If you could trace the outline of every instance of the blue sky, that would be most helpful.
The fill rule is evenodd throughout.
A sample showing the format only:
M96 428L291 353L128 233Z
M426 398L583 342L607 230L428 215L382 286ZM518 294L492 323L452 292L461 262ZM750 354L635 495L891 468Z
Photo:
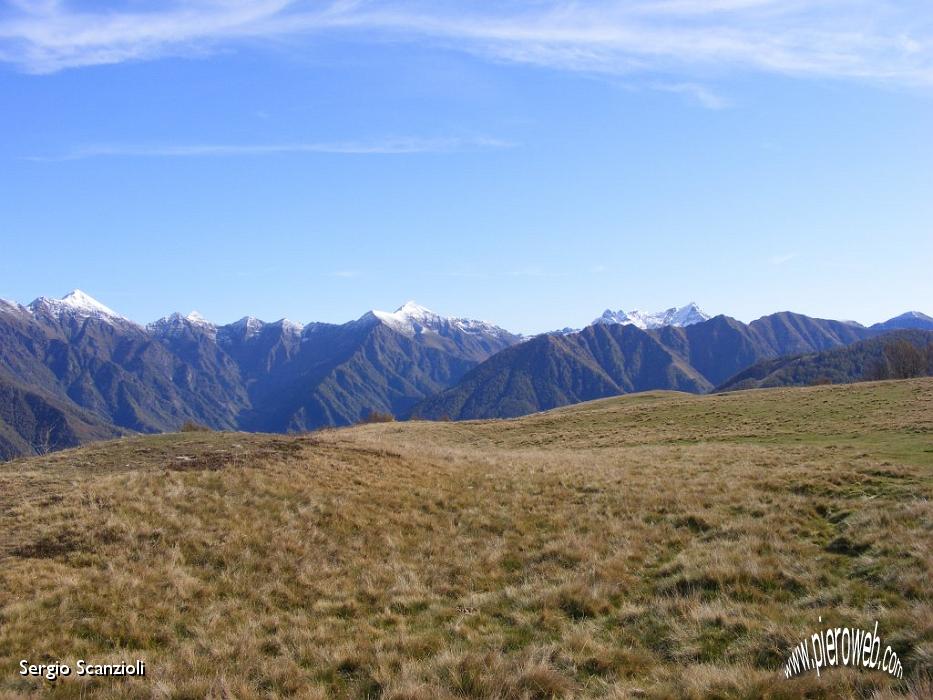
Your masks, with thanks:
M483 318L524 333L585 324L607 307L654 310L695 300L708 311L748 320L780 309L871 323L912 308L933 314L933 11L924 1L664 0L653 2L460 2L300 1L78 2L0 1L0 296L24 302L80 288L139 322L194 308L219 323L249 314L268 319L343 321L413 299L441 313Z

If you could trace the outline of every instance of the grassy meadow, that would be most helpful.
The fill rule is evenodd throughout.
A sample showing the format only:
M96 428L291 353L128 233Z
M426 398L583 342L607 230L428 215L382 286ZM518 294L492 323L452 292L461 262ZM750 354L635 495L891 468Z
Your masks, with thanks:
M295 436L189 433L123 439L0 465L0 697L203 698L664 698L933 697L933 379L703 395L656 392L603 400L509 421L383 423ZM793 646L827 624L872 627L877 619L880 637L897 651L906 669L902 681L873 670L831 668L785 681L782 667ZM19 676L19 659L33 662L146 660L146 678L44 680Z

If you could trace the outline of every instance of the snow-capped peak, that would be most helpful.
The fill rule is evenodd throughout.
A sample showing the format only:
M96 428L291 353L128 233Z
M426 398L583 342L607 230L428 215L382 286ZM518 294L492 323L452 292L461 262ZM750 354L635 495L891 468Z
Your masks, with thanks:
M397 309L395 313L412 316L436 315L432 311L412 300L407 300L402 306Z
M32 302L28 307L33 313L44 311L58 318L64 315L70 315L85 318L91 317L103 319L126 321L126 319L81 290L76 289L59 299L52 299L44 297L40 297Z
M644 312L636 309L628 312L622 310L614 311L608 309L598 318L594 320L593 324L612 324L633 325L644 330L672 326L684 327L705 321L711 317L700 309L696 302L691 302L681 307L673 307L661 312Z
M238 343L251 340L263 333L267 328L271 329L280 328L283 334L299 337L306 326L286 318L273 322L267 322L252 316L246 316L230 324L218 328L218 336L222 343Z
M184 318L189 322L195 325L204 326L209 326L214 325L200 314L197 310L193 310Z
M428 320L441 317L432 311L414 301L407 301L394 312L372 311L377 317L385 319L390 317L396 320L406 319L415 320L423 319Z
M230 325L234 328L243 333L245 338L249 338L260 332L266 324L265 322L257 318L250 316L246 316Z
M193 311L186 316L178 312L162 318L152 323L148 324L147 329L152 333L162 336L176 336L181 335L188 331L191 327L202 329L212 335L216 332L216 326L204 318L197 311Z
M509 335L506 331L488 322L462 318L450 318L442 316L413 301L408 301L393 312L374 310L367 313L359 320L375 319L395 330L406 335L412 336L428 332L448 336L452 330L475 335Z
M665 325L670 325L683 327L708 320L712 317L701 310L695 302L689 302L688 304L676 310Z
M563 328L545 332L541 335L569 335L577 333L582 330L579 328L568 327ZM596 320L597 323L603 323L603 321Z
M76 289L63 297L60 301L65 305L77 310L92 313L99 313L104 315L120 317L117 313L81 290Z
M933 318L921 312L917 311L908 311L894 318L897 319L914 319L928 321L933 321Z
M5 310L11 312L23 313L24 312L28 313L28 309L25 307L14 301L0 298L0 310Z
M918 311L909 311L881 323L877 323L872 326L873 329L933 329L933 318L925 314Z
M300 334L304 328L304 324L292 320L287 318L283 318L273 324L274 325L280 325L284 332L296 334Z
M444 319L430 310L412 301L408 301L393 312L374 310L370 312L375 318L394 329L409 335L413 335L424 330L436 330L435 326Z

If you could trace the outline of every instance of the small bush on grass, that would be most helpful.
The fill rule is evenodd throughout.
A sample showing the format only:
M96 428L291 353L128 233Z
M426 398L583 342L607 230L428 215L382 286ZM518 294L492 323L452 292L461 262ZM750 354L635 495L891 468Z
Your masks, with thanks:
M204 425L196 422L192 420L187 420L180 428L180 432L211 432L211 428Z

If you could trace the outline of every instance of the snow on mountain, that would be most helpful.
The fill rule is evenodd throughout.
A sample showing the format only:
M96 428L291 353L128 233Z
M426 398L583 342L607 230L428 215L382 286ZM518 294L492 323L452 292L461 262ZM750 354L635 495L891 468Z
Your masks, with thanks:
M883 322L874 324L871 328L877 330L914 329L933 329L933 318L923 313L916 311L909 311Z
M304 326L285 318L270 324L251 316L246 316L231 324L219 327L206 319L196 311L192 311L186 317L177 312L148 325L147 329L156 335L165 336L179 335L191 328L199 328L214 337L220 336L227 339L234 337L242 340L249 339L257 335L267 326L281 326L284 332L296 335L300 335Z
M27 307L33 314L44 313L59 319L65 316L81 318L96 318L111 321L120 321L129 322L127 319L82 291L76 289L59 299L55 299L44 297L40 297L35 300Z
M29 313L29 309L14 301L0 298L0 311L20 313Z
M270 323L251 316L245 316L237 321L220 328L221 334L228 339L235 338L241 340L248 340L259 334L267 327L281 327L286 334L301 335L306 326L286 318Z
M443 318L426 308L413 301L408 301L394 312L373 310L364 315L362 319L374 318L397 331L410 336L425 331L436 331Z
M448 319L452 326L467 334L482 335L508 335L509 332L491 323L484 321L461 318L452 318Z
M304 328L304 324L292 320L287 318L283 318L271 325L280 325L285 332L300 335Z
M691 302L686 305L676 310L670 319L665 318L665 325L671 325L680 327L687 326L708 320L712 317L703 311L695 302ZM669 314L670 310L665 313Z
M889 320L901 320L905 321L910 320L933 321L933 318L921 312L915 311L909 311Z
M184 318L189 322L194 325L203 326L213 326L213 324L205 318L197 311L193 310Z
M212 336L216 334L216 326L203 317L197 311L193 311L186 316L176 312L147 325L147 330L156 335L164 337L169 336L176 336L184 333L191 328L197 328L202 329Z
M463 318L452 318L444 317L412 301L408 301L393 312L374 310L367 313L359 321L364 321L374 319L405 335L412 336L428 332L433 333L446 334L453 329L467 334L501 336L508 335L508 332L488 322Z
M237 331L244 339L248 339L260 333L266 324L265 322L257 318L250 316L246 316L231 324L229 324L226 328Z
M300 334L302 337L302 342L310 342L316 333L339 327L339 324L324 322L311 322L301 327ZM350 323L359 323L359 320L355 321L351 321Z
M594 324L612 324L633 325L644 330L672 326L684 327L708 320L711 316L702 311L696 303L692 302L680 308L674 307L658 312L645 312L638 310L634 310L627 312L622 310L614 311L608 309L598 318L593 321Z

